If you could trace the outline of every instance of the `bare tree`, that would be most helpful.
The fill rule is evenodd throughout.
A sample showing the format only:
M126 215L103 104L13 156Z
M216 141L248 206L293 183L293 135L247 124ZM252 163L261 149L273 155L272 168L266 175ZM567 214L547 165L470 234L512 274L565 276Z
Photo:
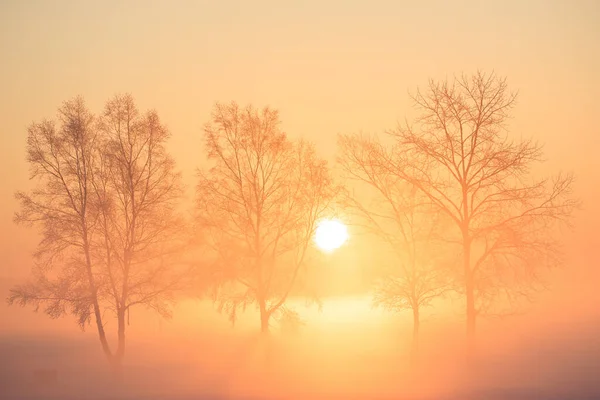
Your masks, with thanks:
M281 130L278 112L269 108L258 110L250 106L242 109L236 103L215 105L211 122L204 126L208 159L215 162L209 170L199 172L198 195L198 222L205 232L207 241L218 256L219 285L216 299L219 309L228 314L231 321L235 322L238 312L253 304L260 310L261 332L268 332L271 317L290 316L294 313L285 306L286 300L297 282L306 260L316 222L323 217L336 192L325 161L317 157L312 146L304 142L291 142Z
M396 312L408 309L413 312L413 336L411 350L411 364L415 365L418 360L420 313L423 307L430 306L433 300L443 295L451 289L451 281L444 268L447 261L443 258L443 247L435 238L443 233L443 223L439 213L413 185L388 168L383 167L391 156L387 152L386 148L373 139L359 135L341 135L338 142L341 153L338 160L346 178L355 183L357 190L347 197L348 206L353 209L366 228L387 243L395 256L394 267L378 283L375 288L374 305Z
M463 76L451 82L430 82L427 92L418 91L413 97L416 107L421 113L414 126L406 124L389 133L396 144L396 152L388 158L384 166L418 188L456 227L456 236L449 236L448 240L458 244L462 252L462 282L466 304L468 355L473 356L477 315L499 312L495 306L502 300L516 301L528 297L540 277L540 267L554 265L560 262L556 227L567 221L579 202L572 197L573 176L561 174L547 179L535 179L531 177L531 167L542 160L542 147L531 140L514 139L505 130L509 113L515 103L516 95L508 91L506 80L492 74L478 73L472 76Z
M38 308L43 305L47 314L56 319L68 311L77 316L80 325L83 329L93 316L103 350L115 372L120 378L125 346L125 334L130 309L136 305L145 305L167 316L172 295L178 288L186 270L177 264L177 250L181 249L182 222L175 209L181 190L178 174L174 172L174 163L163 147L168 135L154 111L139 116L130 95L115 98L108 103L102 117L96 121L80 97L66 102L59 111L59 128L51 120L33 124L29 129L27 152L33 178L37 178L39 186L30 193L18 193L22 211L16 215L16 222L37 224L42 230L42 238L37 251L33 282L13 288L8 303L31 304ZM112 350L105 329L107 320L112 313L117 319L117 347Z
M100 207L100 229L103 237L97 251L104 254L105 271L108 279L107 286L118 322L118 345L114 356L120 361L124 354L126 318L133 306L142 305L152 309L164 317L170 317L170 307L175 292L183 288L184 280L189 278L189 268L180 261L186 238L186 225L176 210L183 192L179 173L175 171L175 163L165 149L165 144L170 135L154 110L140 114L131 95L115 96L107 103L99 123L99 130L102 134L102 156L94 188Z

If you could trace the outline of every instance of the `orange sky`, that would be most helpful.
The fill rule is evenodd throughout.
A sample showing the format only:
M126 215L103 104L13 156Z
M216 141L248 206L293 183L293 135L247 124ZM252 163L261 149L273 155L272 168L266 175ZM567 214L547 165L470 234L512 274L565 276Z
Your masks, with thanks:
M600 214L597 204L600 199L600 129L597 123L600 85L600 3L594 0L460 1L237 1L34 1L4 0L0 5L0 156L2 183L0 190L0 279L20 277L29 272L34 241L31 232L11 223L16 206L12 193L28 186L25 158L26 126L34 120L53 116L62 101L82 93L93 111L98 112L106 100L117 92L132 92L141 108L156 108L173 133L171 149L190 187L194 184L194 169L203 162L201 128L209 117L212 104L218 100L274 106L280 110L284 129L294 136L301 135L316 142L320 153L333 160L337 132L379 132L411 114L407 93L431 79L481 69L508 76L510 87L521 92L511 128L514 134L534 137L547 144L548 168L571 170L578 176L577 189L587 208L577 217L577 235L570 240L570 256L576 260L560 282L581 294L593 290L591 274L600 277L598 261Z

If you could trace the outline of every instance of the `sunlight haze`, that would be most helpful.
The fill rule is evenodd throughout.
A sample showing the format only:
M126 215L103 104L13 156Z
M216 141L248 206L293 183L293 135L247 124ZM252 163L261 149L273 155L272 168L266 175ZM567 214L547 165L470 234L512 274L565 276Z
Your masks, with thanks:
M67 394L77 398L83 393L114 398L274 398L370 399L399 397L458 399L468 391L478 398L550 398L600 395L600 123L600 0L322 1L145 1L5 0L0 3L0 169L0 360L0 391L18 396L39 370L56 370ZM471 254L470 229L455 229L464 221L439 211L426 218L405 214L425 202L435 207L455 193L439 182L435 199L421 188L440 178L427 161L404 160L418 150L394 151L409 142L424 154L430 151L411 130L443 129L424 123L423 112L411 99L435 87L432 82L476 82L479 75L506 78L507 116L483 133L506 132L511 140L541 145L543 162L520 165L496 185L512 206L481 208L500 219L513 212L512 204L527 206L526 194L509 185L532 185L529 196L539 195L538 179L572 185L572 202L542 222L528 225L529 238L553 232L562 247L536 241L530 253L492 262L553 263L544 257L561 259L558 268L499 273L497 288L484 275L471 286L483 305L494 295L506 307L513 306L508 287L521 294L520 278L540 275L539 288L530 286L524 304L483 317L473 308L482 367L469 371L465 355L465 323L469 342L470 316L465 315L462 254ZM115 304L104 307L119 316L104 323L111 347L119 341L118 326L126 327L127 347L122 353L126 384L113 393L90 299L83 310L68 306L65 315L53 320L32 305L6 304L12 289L33 277L34 257L43 230L14 223L15 215L27 201L14 195L38 187L31 178L37 153L27 153L28 147L49 136L43 121L52 119L60 133L61 107L81 115L80 95L101 138L84 144L109 153L90 156L106 172L103 193L95 186L99 206L90 231L104 223L105 249L118 255L111 258L95 248L86 259L104 257L127 266L135 249L142 265L158 265L129 288L111 282ZM157 205L134 233L130 217L107 218L111 198L126 214L137 195L116 181L118 157L101 164L122 136L120 114L134 103L139 111L135 126L157 135L158 147L145 164L166 171L149 190L158 187ZM82 280L81 257L64 258L65 271L48 275ZM238 147L256 145L258 135L274 129L254 157ZM472 246L473 257L488 254L490 233ZM425 242L399 254L398 246L412 234ZM394 187L411 173L413 191L378 190ZM420 281L427 286L418 302L388 293L423 291ZM157 236L135 247L130 242L154 228ZM276 192L278 203L264 206L257 197ZM550 225L572 211L571 227ZM524 247L525 240L510 227L507 236ZM412 267L403 280L393 280L393 271ZM182 278L185 268L202 264L202 271ZM449 98L459 92L439 85L438 90ZM451 245L458 239L468 241L469 251ZM153 136L140 140L140 149L155 143ZM251 262L261 269L254 287ZM89 320L84 332L76 325L80 317ZM378 212L399 197L407 201ZM406 217L406 225L392 225L399 215ZM61 233L46 226L50 239ZM162 264L172 262L181 269L169 269ZM457 213L468 211L461 201ZM447 104L438 98L437 111ZM100 243L99 232L89 236Z

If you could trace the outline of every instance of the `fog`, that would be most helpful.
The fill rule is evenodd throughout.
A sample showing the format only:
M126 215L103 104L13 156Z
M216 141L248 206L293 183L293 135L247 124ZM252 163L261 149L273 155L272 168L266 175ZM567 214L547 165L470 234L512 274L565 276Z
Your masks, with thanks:
M600 398L600 166L597 115L600 105L600 7L596 1L416 2L401 1L255 2L48 2L5 1L0 6L0 172L0 399L587 399ZM506 102L484 137L501 150L478 159L500 159L498 172L511 151L497 131L520 144L531 138L531 147L512 160L515 173L489 183L505 202L461 232L482 232L478 242L460 236L464 211L446 199L456 194L444 175L444 157L436 168L420 139L444 125L421 125L431 98L438 102L429 111L445 108L442 120L474 90L461 91L461 76L500 95L481 98L493 105L498 97ZM282 193L274 209L289 207L289 219L265 211L264 248L256 254L273 253L271 264L249 251L251 239L235 204L246 201L247 187L241 184L237 199L231 200L229 190L248 176L237 154L253 140L228 140L231 123L240 121L240 132L259 132L269 139L268 165L278 165ZM75 154L90 162L91 207L70 210L51 173L32 181L31 174L60 141L73 146L57 156L60 162ZM127 135L114 127L124 122L122 110L136 109L131 118L139 134L130 145L148 158L139 164L150 185L132 190L123 172L135 162L115 146ZM495 261L474 284L460 275L466 246L472 259L487 263L488 239L524 251L515 258ZM349 239L338 248L325 249L313 238L318 221L337 217L347 225ZM550 196L557 187L561 199L518 225L497 229L530 203ZM375 284L392 268L412 263L396 298ZM415 251L423 237L399 235L390 219L402 227L401 220L440 233ZM136 235L130 214L138 192L155 200L141 221ZM76 167L63 187L67 188L88 182ZM551 176L563 183L543 193L535 183ZM485 314L488 295L507 315ZM85 222L75 229L69 216L56 225L65 208ZM373 306L378 294L401 311ZM98 326L104 327L110 350L102 349ZM433 93L416 108L410 95ZM432 280L410 281L411 271L423 272ZM404 206L401 219L387 200ZM418 306L418 336L414 329L414 303ZM429 202L437 211L419 209L420 202ZM258 258L259 278L248 264ZM468 307L467 292L480 296ZM82 243L69 241L83 229ZM378 193L375 176L387 184ZM234 158L242 168L226 169ZM286 237L284 249L276 247L280 237Z
M32 319L44 326L24 332L2 332L2 385L5 398L172 398L176 399L199 398L353 398L421 398L444 399L561 398L584 399L597 397L599 393L597 381L600 351L600 316L591 314L567 318L533 315L484 324L481 356L484 360L475 371L466 369L462 348L463 324L434 316L425 319L422 338L424 344L422 363L417 371L409 371L406 361L410 335L410 319L405 316L391 318L359 304L366 299L345 299L356 312L344 318L338 308L344 305L339 301L325 302L322 313L306 310L309 325L295 333L277 333L269 346L271 357L267 362L256 326L245 320L233 329L205 306L192 302L180 306L173 321L160 323L156 319L143 314L134 317L129 337L131 343L127 355L125 383L115 386L93 334L58 329L57 324L44 324L42 316ZM58 377L56 384L47 386L33 380L32 370L57 369Z

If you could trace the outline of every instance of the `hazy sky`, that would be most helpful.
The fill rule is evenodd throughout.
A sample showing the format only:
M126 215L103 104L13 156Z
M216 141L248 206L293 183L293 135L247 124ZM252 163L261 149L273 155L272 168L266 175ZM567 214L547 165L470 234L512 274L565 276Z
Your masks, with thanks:
M600 111L600 2L592 0L435 1L132 1L1 0L0 5L0 167L2 183L0 190L0 279L25 275L29 271L33 241L30 230L13 226L14 190L28 188L25 154L26 128L32 121L54 116L60 102L82 93L93 111L99 112L106 99L119 92L132 92L141 109L156 108L173 133L171 148L188 184L193 185L194 169L203 161L201 131L215 101L235 100L242 104L269 105L279 108L285 131L317 142L320 153L333 160L337 132L380 132L411 113L407 93L431 78L443 78L455 73L493 70L508 77L510 87L521 92L510 129L516 134L534 137L547 144L548 170L568 169L578 174L577 188L587 207L577 218L578 229L569 253L577 260L569 276L579 283L590 282L589 274L598 269L598 245L600 186L600 130L597 118Z

